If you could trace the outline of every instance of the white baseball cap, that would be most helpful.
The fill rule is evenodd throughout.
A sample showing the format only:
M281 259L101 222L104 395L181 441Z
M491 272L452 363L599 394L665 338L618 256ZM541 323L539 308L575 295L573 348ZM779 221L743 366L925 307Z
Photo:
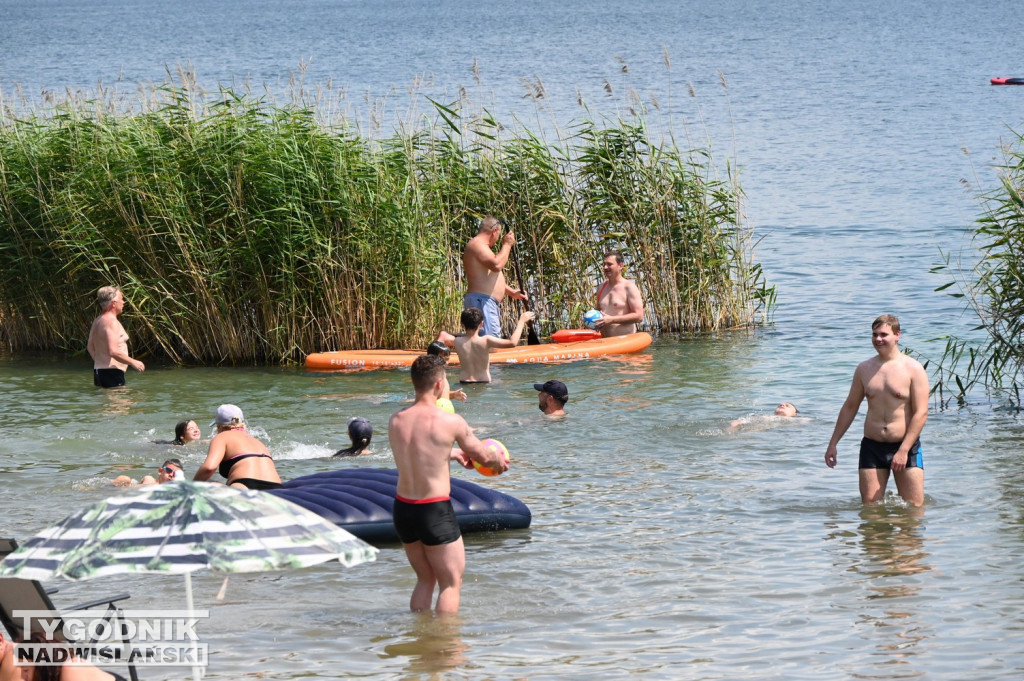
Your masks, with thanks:
M231 404L223 404L217 410L215 419L210 425L211 427L225 425L239 425L245 422L242 410L238 406Z

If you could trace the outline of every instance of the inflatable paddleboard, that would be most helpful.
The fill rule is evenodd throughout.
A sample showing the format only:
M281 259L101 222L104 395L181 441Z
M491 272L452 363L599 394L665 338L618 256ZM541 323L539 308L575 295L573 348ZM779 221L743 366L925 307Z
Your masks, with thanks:
M397 469L356 468L336 470L304 476L284 482L282 488L264 492L284 498L312 511L360 538L371 543L397 542L398 538L393 525L393 505L397 487ZM452 476L450 499L462 533L529 528L533 515L523 502L507 494Z
M989 80L992 85L1024 85L1024 78L1018 77L994 77Z
M514 348L494 350L490 355L490 364L514 364L551 363L582 360L600 356L635 353L646 349L652 342L651 334L643 332L620 336L594 339L570 343L554 343L535 345L520 345ZM371 369L409 366L423 352L407 350L353 350L309 354L305 360L305 368L315 370ZM452 351L448 364L452 366L458 366L458 355Z

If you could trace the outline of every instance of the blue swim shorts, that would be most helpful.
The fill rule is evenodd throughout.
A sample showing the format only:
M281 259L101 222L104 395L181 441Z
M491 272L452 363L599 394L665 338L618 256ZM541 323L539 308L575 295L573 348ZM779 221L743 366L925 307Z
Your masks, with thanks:
M489 335L496 338L501 338L498 303L494 298L488 295L480 293L467 293L464 297L464 310L474 306L482 311L484 318L481 335Z

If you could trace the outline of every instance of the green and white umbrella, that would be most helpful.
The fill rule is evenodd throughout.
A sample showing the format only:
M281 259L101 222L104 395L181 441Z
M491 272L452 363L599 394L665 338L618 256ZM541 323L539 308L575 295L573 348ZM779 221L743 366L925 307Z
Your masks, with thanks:
M347 568L376 558L377 549L314 513L275 495L210 483L176 482L135 488L91 505L38 534L0 562L0 576L39 580L61 577L75 581L122 573L184 573L187 609L194 610L190 573L205 568L227 573L239 573L294 569L336 560Z

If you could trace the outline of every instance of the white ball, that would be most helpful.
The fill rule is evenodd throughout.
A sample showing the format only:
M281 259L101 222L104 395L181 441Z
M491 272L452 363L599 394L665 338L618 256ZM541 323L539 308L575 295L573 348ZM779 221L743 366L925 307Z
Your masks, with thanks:
M591 309L584 314L583 317L584 324L587 328L596 330L597 328L596 323L604 316L601 312L595 309Z

